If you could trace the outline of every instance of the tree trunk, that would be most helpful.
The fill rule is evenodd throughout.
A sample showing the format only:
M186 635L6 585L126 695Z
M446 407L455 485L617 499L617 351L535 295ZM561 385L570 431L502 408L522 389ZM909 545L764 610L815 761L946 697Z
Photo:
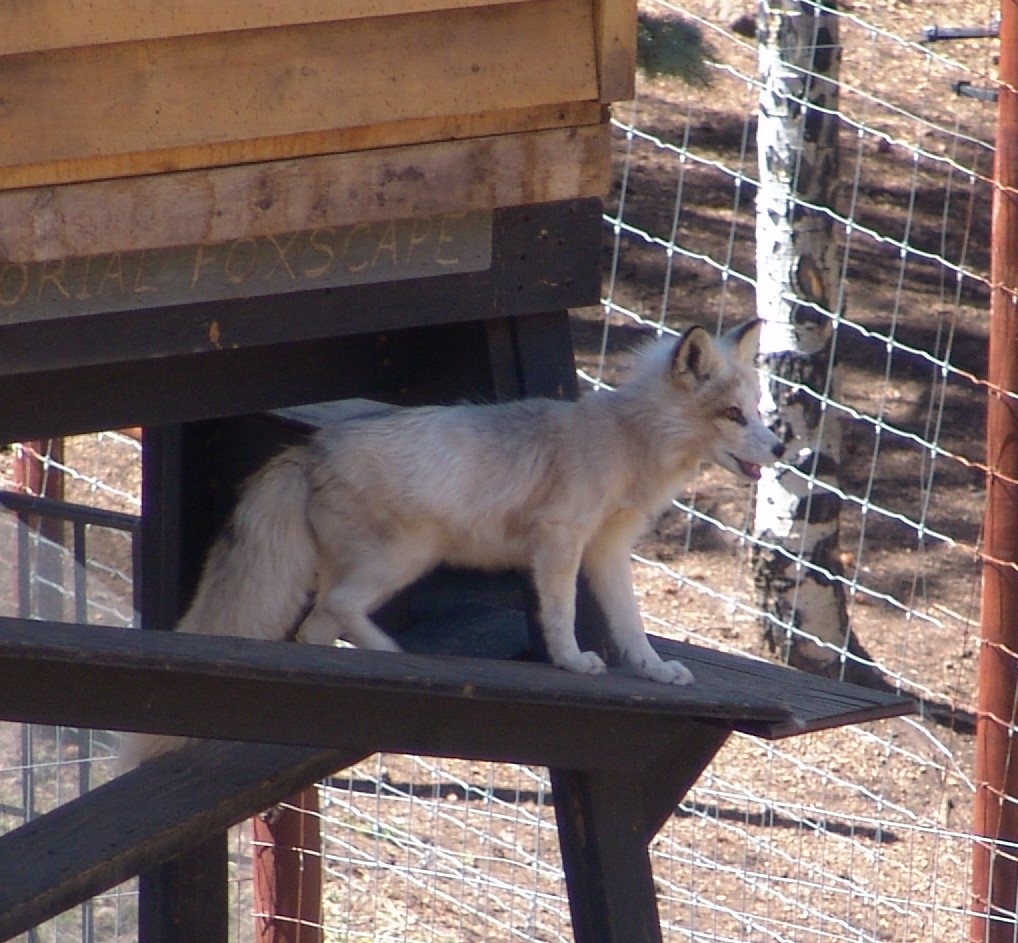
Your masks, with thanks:
M838 368L834 358L838 279L833 216L838 187L838 24L833 0L815 4L809 0L761 0L758 23L759 60L762 83L758 131L759 186L756 217L757 309L764 322L760 352L769 377L764 382L761 410L788 447L787 467L766 470L758 489L754 530L764 545L754 550L754 578L763 615L763 637L770 651L797 668L872 684L880 676L845 654L868 658L850 631L839 550L840 497L828 488L811 486L812 481L838 487L841 435L839 419L825 407L825 400L838 397Z

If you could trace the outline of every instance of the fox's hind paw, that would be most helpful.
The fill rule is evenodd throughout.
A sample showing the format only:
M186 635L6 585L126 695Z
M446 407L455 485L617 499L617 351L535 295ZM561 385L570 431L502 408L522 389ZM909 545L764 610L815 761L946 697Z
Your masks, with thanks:
M660 662L641 666L639 673L644 677L659 682L680 685L688 685L694 682L694 676L685 665L678 661Z
M556 666L571 672L585 674L604 674L607 670L605 662L595 653L591 651L583 651L558 662Z

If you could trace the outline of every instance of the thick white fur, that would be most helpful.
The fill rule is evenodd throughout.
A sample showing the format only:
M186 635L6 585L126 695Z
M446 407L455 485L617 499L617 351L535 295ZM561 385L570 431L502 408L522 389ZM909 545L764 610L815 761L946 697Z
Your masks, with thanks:
M441 563L480 569L528 569L533 575L548 652L555 665L574 672L601 673L606 667L596 654L579 650L574 631L576 576L581 567L605 613L619 657L638 674L656 681L687 684L694 678L680 661L663 662L646 639L631 583L630 552L635 540L705 462L716 462L739 475L758 478L760 465L775 462L783 447L758 416L758 381L754 361L759 322L750 322L715 340L701 327L651 346L636 360L631 378L615 391L597 391L573 403L536 399L508 403L399 410L343 421L274 459L248 483L231 522L210 553L197 594L177 631L330 644L339 638L370 649L399 650L369 615L409 583ZM174 737L126 736L124 767L176 745Z

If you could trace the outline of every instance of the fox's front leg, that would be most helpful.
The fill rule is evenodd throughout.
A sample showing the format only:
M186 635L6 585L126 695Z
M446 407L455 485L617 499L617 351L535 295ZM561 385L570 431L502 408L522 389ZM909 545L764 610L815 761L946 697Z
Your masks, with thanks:
M644 630L633 587L629 545L627 541L613 540L607 535L589 546L583 558L582 568L592 591L606 617L612 641L618 650L621 660L642 677L661 682L683 685L693 683L693 674L679 661L664 662L651 645Z
M551 538L544 540L532 557L532 576L539 607L538 615L550 660L556 666L576 673L599 674L607 670L604 662L595 652L579 650L575 633L576 585L581 553L579 545L563 534L556 534Z

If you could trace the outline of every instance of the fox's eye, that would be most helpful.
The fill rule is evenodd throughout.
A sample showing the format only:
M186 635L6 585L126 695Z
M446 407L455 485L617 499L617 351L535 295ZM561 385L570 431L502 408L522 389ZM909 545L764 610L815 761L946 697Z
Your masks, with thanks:
M747 424L747 420L742 410L737 406L730 406L724 410L722 414L724 418L743 426Z

